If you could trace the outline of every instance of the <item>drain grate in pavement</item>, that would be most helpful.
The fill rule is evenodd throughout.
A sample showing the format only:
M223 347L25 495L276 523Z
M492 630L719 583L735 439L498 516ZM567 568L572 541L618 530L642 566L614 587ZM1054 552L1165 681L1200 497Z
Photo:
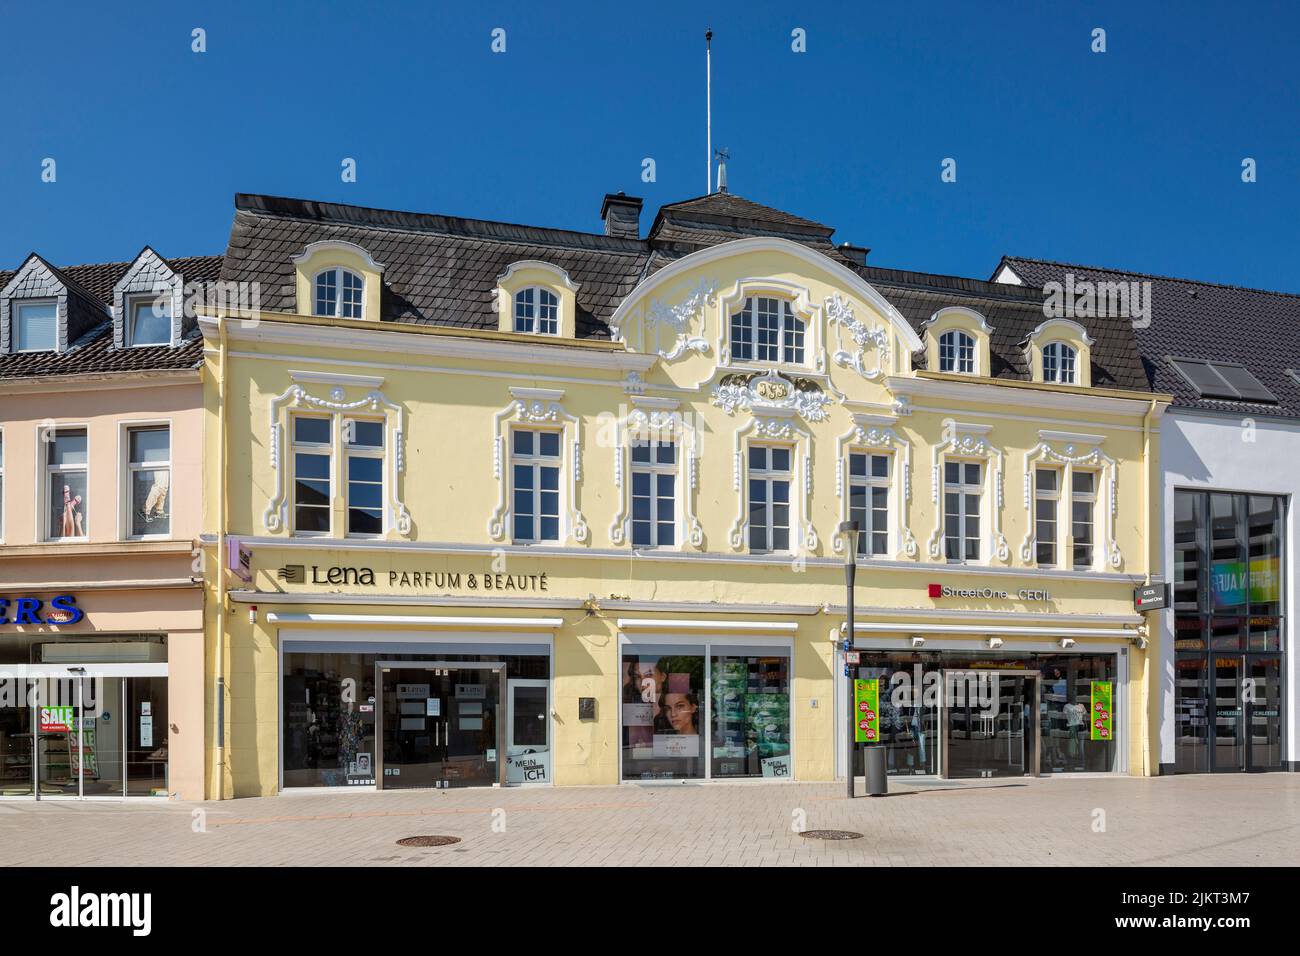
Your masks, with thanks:
M819 830L810 830L802 831L799 835L808 839L826 840L833 841L861 839L863 834L853 831L826 829Z
M398 839L397 845L408 847L435 847L444 846L461 842L461 838L453 836L439 835L422 835Z

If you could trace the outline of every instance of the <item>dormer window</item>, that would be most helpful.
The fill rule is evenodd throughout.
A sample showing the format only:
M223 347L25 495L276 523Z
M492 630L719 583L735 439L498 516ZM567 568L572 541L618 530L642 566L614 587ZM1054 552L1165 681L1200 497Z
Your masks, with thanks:
M313 314L317 316L356 319L361 319L363 311L364 281L361 276L350 270L335 266L315 275L313 296L314 308Z
M156 297L151 295L135 297L128 300L127 347L170 345L172 330L172 310L170 297Z
M540 287L529 287L516 292L514 299L514 330L518 333L549 335L559 335L559 299L553 292Z
M771 297L751 296L745 300L743 308L731 316L731 354L735 361L753 361L792 364L805 364L805 323L795 315L788 301Z
M57 347L57 302L53 300L23 302L15 301L12 306L14 316L15 352L27 352L54 351Z
M1061 342L1053 342L1042 348L1043 382L1076 385L1076 374L1077 354L1075 349L1069 345Z
M939 339L939 372L954 372L962 374L974 374L976 366L976 347L974 338L963 331L954 329L943 333Z

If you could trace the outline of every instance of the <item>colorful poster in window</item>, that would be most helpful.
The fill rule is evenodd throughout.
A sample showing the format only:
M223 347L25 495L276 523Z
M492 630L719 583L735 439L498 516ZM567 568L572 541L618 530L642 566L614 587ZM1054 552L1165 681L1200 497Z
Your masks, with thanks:
M789 754L789 699L787 694L767 693L748 694L745 699L745 719L748 726L747 740L756 752L760 760Z
M74 729L74 706L49 706L39 708L39 732L44 733L71 733Z
M879 679L855 679L854 684L855 741L859 743L878 743L880 738L879 713Z
M1212 563L1211 578L1215 609L1243 607L1248 602L1254 604L1277 603L1280 599L1280 561L1278 557L1253 558L1249 563L1240 561L1217 561Z
M1090 699L1090 740L1113 740L1113 684L1109 681L1092 681Z

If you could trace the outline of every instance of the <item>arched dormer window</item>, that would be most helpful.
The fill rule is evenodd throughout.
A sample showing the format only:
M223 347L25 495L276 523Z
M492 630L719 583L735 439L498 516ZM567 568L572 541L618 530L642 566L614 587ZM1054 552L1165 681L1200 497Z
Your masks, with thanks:
M954 372L962 374L974 374L976 367L976 344L972 336L960 330L954 329L943 333L939 339L939 372Z
M1044 382L1073 385L1077 383L1077 351L1071 346L1062 342L1053 342L1044 346L1042 356L1043 378Z
M804 321L795 315L788 300L764 296L751 296L746 299L741 310L730 316L731 358L736 361L753 361L803 365L805 361L805 346L806 330Z
M338 318L359 319L363 318L364 290L364 278L351 270L340 267L330 267L316 274L313 281L313 315Z
M516 292L514 298L514 332L547 335L559 335L560 328L559 319L560 310L558 297L548 289L532 285Z

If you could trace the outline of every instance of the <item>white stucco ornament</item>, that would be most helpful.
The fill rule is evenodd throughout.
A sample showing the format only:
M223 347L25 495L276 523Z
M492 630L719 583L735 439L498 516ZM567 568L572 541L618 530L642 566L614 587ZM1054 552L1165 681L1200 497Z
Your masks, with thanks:
M646 328L653 332L662 326L671 330L675 337L674 345L668 350L659 349L658 353L664 360L674 360L689 352L706 353L709 349L708 340L701 335L690 334L692 324L705 305L715 304L715 283L710 279L702 278L688 290L684 298L673 306L658 298L652 300L646 314Z
M826 421L831 400L816 383L808 379L787 377L774 369L764 373L737 373L724 376L712 391L711 402L731 416L741 410L750 412L757 418L779 417L783 415L796 415L808 422Z
M852 369L867 380L874 381L887 374L887 364L890 358L889 331L882 326L869 326L856 318L852 306L837 293L825 299L825 311L829 325L837 326L841 331L841 345L846 332L855 347L853 350L841 349L834 352L832 358L836 365ZM874 369L866 366L866 351L873 347L878 354Z

